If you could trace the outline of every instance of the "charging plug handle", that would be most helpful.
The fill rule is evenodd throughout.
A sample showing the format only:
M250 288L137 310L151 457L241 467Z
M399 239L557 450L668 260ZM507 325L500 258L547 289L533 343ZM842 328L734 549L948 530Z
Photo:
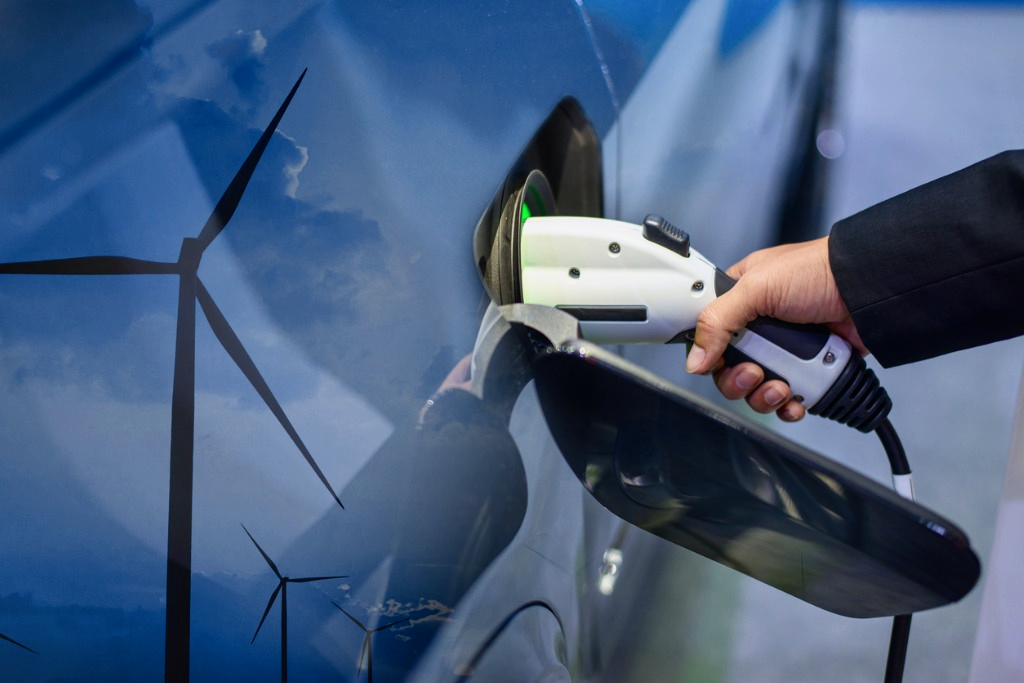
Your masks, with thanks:
M840 375L826 393L809 410L810 414L818 415L847 425L865 433L872 432L886 421L893 403L873 371L859 355L853 354Z

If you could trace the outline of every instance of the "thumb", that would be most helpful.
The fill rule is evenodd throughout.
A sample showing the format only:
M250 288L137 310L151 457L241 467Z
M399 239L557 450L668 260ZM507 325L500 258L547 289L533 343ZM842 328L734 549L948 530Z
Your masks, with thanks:
M746 294L746 288L741 286L741 279L733 288L713 301L702 311L697 320L693 346L687 358L686 367L687 372L698 374L709 372L721 357L733 335L758 316L756 305Z

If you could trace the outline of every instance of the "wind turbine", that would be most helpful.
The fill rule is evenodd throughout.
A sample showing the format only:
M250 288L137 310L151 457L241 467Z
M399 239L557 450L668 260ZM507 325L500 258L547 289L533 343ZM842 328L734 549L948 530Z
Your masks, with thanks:
M282 682L287 682L287 583L306 583L334 579L347 578L348 575L293 578L282 575L274 562L262 548L243 524L243 528L278 579L278 584L272 593L262 617L250 644L254 642L274 603L280 592L281 598L281 660Z
M339 605L332 600L335 607L343 613L364 632L364 637L360 653L359 661L357 667L357 676L362 667L364 656L366 657L368 674L367 683L372 683L372 637L375 633L389 629L399 624L410 621L409 617L370 629Z
M3 640L13 644L34 654L38 654L36 651L17 641L1 633L0 634L0 640Z
M264 401L338 505L344 506L301 439L241 342L198 277L198 270L205 251L230 221L262 155L305 75L304 70L226 189L197 238L184 237L177 262L161 262L118 256L90 256L0 264L0 274L73 275L176 275L179 279L179 289L171 416L170 469L166 590L165 679L169 681L187 681L189 675L193 474L195 401L195 342L197 301L218 340Z

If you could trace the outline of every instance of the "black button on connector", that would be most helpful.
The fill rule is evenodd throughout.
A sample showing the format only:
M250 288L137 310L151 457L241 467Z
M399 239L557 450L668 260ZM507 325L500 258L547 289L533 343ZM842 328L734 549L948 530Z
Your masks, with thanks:
M643 237L684 257L689 257L689 235L667 221L663 217L649 214L644 220L643 227Z

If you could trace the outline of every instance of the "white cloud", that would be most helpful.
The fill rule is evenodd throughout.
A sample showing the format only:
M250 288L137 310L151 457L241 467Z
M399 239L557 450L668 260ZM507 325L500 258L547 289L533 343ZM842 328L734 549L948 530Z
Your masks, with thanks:
M284 193L290 198L295 199L299 185L299 175L306 166L309 160L309 149L305 146L299 145L297 141L289 136L278 132L290 142L291 142L300 157L294 163L286 164L283 171L287 180Z

